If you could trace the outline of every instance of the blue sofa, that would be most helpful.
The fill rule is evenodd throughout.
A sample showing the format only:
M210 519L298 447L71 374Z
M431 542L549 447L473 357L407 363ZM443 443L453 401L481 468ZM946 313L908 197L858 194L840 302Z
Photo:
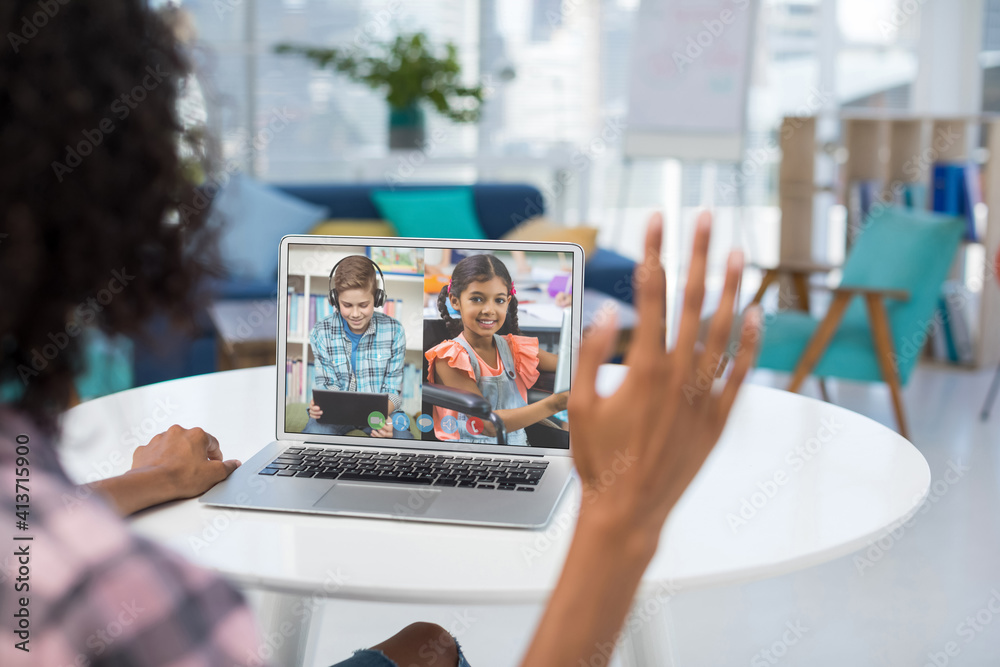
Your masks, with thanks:
M216 364L214 331L206 313L199 313L197 331L186 334L177 333L163 320L151 322L148 341L136 341L134 354L135 386L214 371ZM499 238L526 219L544 213L544 198L537 188L524 184L483 183L471 185L478 219L486 235L491 238ZM372 190L388 188L384 183L349 183L272 185L278 189L300 199L329 208L329 218L377 219L381 217L370 197ZM599 249L587 261L585 269L585 286L605 293L625 302L631 302L631 278L634 262L609 250ZM216 299L255 299L276 297L277 276L268 281L231 280L214 282L205 286ZM395 186L395 190L453 189L454 185L408 184Z

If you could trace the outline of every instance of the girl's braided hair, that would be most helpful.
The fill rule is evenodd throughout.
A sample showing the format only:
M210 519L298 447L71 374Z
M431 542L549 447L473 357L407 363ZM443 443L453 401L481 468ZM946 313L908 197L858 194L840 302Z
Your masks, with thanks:
M465 329L462 321L451 316L448 310L449 291L458 298L470 283L488 281L498 276L506 285L509 293L513 286L510 274L503 262L493 255L482 254L465 257L456 265L452 275L450 285L442 288L437 299L438 308L451 336L457 336ZM498 333L502 335L511 333L521 335L518 323L518 301L514 295L510 295L505 322Z

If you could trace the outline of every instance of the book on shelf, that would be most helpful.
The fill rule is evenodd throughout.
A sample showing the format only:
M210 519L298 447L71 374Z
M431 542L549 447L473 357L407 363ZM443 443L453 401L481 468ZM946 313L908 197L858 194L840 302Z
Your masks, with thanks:
M963 213L966 219L966 239L970 241L976 241L978 237L976 221L976 206L983 202L981 176L981 172L978 164L971 162L965 166L963 197Z
M859 180L851 183L848 193L848 202L849 224L855 229L860 229L872 206L880 197L882 189L882 183L877 180Z
M322 320L332 315L334 311L327 295L323 294L310 294L309 311L310 313L308 327L308 331L311 332L317 322Z
M311 399L312 389L315 384L316 376L315 364L311 364L300 359L287 359L286 364L286 403L307 403Z
M944 324L945 319L946 307L943 298L939 298L938 306L932 319L929 332L930 342L930 349L932 358L943 361L949 360L949 352Z
M930 328L932 356L937 360L963 364L970 364L974 362L974 342L972 334L972 294L960 281L950 280L944 283L938 302L938 306Z
M913 210L927 210L927 204L928 190L925 184L916 182L903 183L901 188L894 194L894 203L899 206Z
M383 307L383 313L388 316L401 321L403 309L403 303L402 299L387 299Z
M956 216L964 216L966 220L966 240L973 241L977 239L975 212L977 204L982 203L981 178L978 165L972 162L962 163L936 163L933 169L931 205L933 211Z
M289 337L307 337L317 322L333 314L333 308L325 294L314 294L306 295L289 288L288 297L288 316L287 320Z
M974 346L971 322L972 316L971 307L972 294L960 281L946 281L943 287L948 316L947 322L953 344L955 354L953 361L964 364L971 364L974 360Z

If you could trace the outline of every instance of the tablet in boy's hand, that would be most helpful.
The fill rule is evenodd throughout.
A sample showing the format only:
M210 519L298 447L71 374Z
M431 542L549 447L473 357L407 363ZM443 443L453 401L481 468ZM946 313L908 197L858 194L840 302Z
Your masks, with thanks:
M374 412L384 415L389 401L388 394L380 393L348 392L319 389L313 389L313 400L322 410L323 414L317 421L322 424L351 425L360 427L369 424L369 416Z

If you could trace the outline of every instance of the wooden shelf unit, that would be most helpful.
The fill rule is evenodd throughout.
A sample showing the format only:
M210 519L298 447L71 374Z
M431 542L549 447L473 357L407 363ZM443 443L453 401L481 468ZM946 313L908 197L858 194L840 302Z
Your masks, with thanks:
M851 111L842 113L841 144L837 152L846 157L840 166L836 188L841 204L848 205L852 186L859 181L879 182L881 202L892 203L899 185L918 183L923 185L930 197L934 163L972 160L973 139L979 126L983 128L987 158L981 166L983 175L983 200L988 209L985 233L976 241L985 247L985 271L970 287L979 293L974 361L976 368L1000 363L1000 288L993 262L1000 247L1000 115L937 116L905 113ZM779 170L779 202L781 210L780 261L812 261L813 198L817 190L814 165L817 150L815 117L786 117L781 128L782 161ZM849 210L848 235L860 222L851 219Z

